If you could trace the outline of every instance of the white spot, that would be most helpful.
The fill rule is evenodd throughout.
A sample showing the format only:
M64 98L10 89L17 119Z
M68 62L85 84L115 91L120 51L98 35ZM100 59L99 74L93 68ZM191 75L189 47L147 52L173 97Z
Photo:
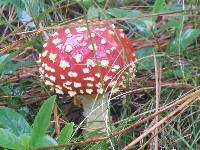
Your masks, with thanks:
M116 86L117 82L118 81L113 81L109 83L109 87L113 87Z
M45 77L48 78L49 78L49 76L46 72L45 74Z
M76 95L77 94L76 91L68 91L68 93L71 97Z
M88 88L89 87L93 87L94 85L90 83L87 83Z
M59 94L63 95L64 93L61 89L57 88L55 88L55 92L58 94Z
M109 76L105 76L103 80L106 82L107 82L107 81L112 79L113 78Z
M45 68L46 71L55 72L55 69L49 66L48 67L46 63Z
M55 76L51 75L49 77L51 81L55 82L56 78Z
M41 56L44 57L46 57L48 53L48 51L46 49L42 54Z
M70 30L69 29L65 29L64 33L65 31L65 34L69 34L70 32Z
M72 90L72 87L64 86L64 88L68 90Z
M100 78L100 73L96 73L95 76L98 78Z
M70 67L70 64L64 60L61 60L59 66L64 70L67 68L65 67Z
M101 39L101 44L105 44L106 42L106 40L105 39Z
M109 61L107 60L101 60L101 65L105 67L107 67L109 65Z
M57 56L57 54L50 53L49 58L49 59L54 63Z
M122 32L123 32L123 29L118 29Z
M61 79L65 79L65 77L62 73L60 76Z
M72 84L72 82L68 81L67 81L63 83L63 86L68 86Z
M42 67L40 67L39 70L40 74L44 74L44 71Z
M106 27L102 28L99 28L98 30L103 32L106 31Z
M73 49L71 45L67 45L65 49L66 52L71 52Z
M87 30L87 28L85 27L79 27L75 29L78 31L76 32L83 32Z
M86 93L91 94L92 94L93 90L94 89L86 89Z
M73 36L70 32L69 34L67 34L68 39L69 38Z
M91 59L87 59L87 63L86 61L87 67L91 67L89 66L94 67L95 65L95 64L93 60Z
M75 61L78 63L82 62L81 61L82 55L80 54L76 54L74 57Z
M99 88L98 90L97 88L97 93L102 94L103 94L103 88Z
M124 38L125 36L125 34L124 33L120 33L120 37Z
M90 35L92 39L93 38L95 37L95 33L92 32L89 36L90 39Z
M38 64L42 63L41 62L41 59L39 59L35 62Z
M83 73L85 74L90 72L89 68L83 68Z
M79 75L75 72L70 71L69 73L68 71L68 76L71 77L77 77Z
M76 38L78 42L81 42L83 40L83 36L79 36Z
M132 56L135 57L135 53L132 53Z
M112 69L112 72L116 72L119 68L120 70L120 66L118 65L114 65Z
M47 80L46 79L45 84L48 85L52 86L55 85L51 82Z
M88 44L85 42L83 42L82 45L85 46Z
M52 41L52 42L54 45L58 45L61 41L61 39L57 38Z
M94 81L94 77L85 77L87 78L83 78L83 80L88 81Z
M79 91L81 92L79 93L84 94L84 91L82 90Z
M39 52L39 58L41 58L41 54Z
M96 52L97 48L97 46L94 42L94 44L90 44L88 47L90 50L95 50ZM94 45L94 49L93 48Z
M120 91L119 88L120 87L117 87L113 89L112 92L112 93L116 93Z
M74 83L74 87L77 88L81 87L82 86L81 83L75 82Z
M55 32L51 35L54 37L58 35L58 32Z
M102 84L100 82L94 85L97 87L98 88L102 88Z
M44 45L43 43L43 48L47 47L47 43L45 43Z
M115 25L113 24L111 24L111 26L114 30L115 29Z
M64 50L64 44L60 44L55 47L62 50L63 48Z
M62 87L59 85L55 85L55 87L61 90L62 90Z
M110 50L106 50L106 53L109 54L110 54Z
M111 49L112 51L116 50L116 47L112 46L114 47L111 47Z
M110 35L114 35L116 33L114 31L110 30L108 30L108 32Z
M76 22L80 23L83 23L83 19L81 19Z

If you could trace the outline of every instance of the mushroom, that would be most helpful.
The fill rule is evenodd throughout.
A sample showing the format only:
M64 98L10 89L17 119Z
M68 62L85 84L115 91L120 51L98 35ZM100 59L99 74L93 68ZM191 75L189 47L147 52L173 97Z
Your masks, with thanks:
M47 42L43 46L43 51L40 56L39 65L40 65L39 70L41 77L45 82L45 84L54 89L56 93L61 94L67 92L70 96L74 96L75 99L80 99L82 103L85 117L87 116L87 121L85 131L90 133L97 129L103 129L102 132L105 133L105 121L107 105L106 104L106 100L108 100L108 94L110 91L115 92L123 85L124 76L124 72L127 71L126 66L128 64L133 64L128 68L134 73L134 59L132 46L122 29L115 27L115 25L107 22L95 20L79 20L68 25L70 27L64 27L54 32ZM94 112L91 111L96 108Z

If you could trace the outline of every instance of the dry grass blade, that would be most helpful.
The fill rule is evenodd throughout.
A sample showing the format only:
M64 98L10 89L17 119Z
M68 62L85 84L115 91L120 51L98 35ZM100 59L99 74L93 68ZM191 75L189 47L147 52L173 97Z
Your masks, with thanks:
M186 95L185 96L178 99L173 103L167 106L163 107L163 109L159 110L159 111L152 114L139 121L136 122L130 126L129 126L126 128L120 130L120 131L112 133L113 134L109 137L106 137L89 140L83 141L75 142L68 144L59 145L33 149L34 150L44 150L56 148L63 148L72 146L90 144L95 143L97 142L106 140L112 137L118 136L138 126L151 119L153 119L161 113L174 107L178 106L177 108L168 115L161 120L156 124L149 129L139 137L132 142L126 147L123 149L130 149L138 142L143 138L147 136L148 134L152 132L166 121L172 117L176 114L181 111L190 104L194 103L200 95L200 90L198 90L196 91Z
M124 146L123 150L127 150L131 149L141 140L146 137L146 136L157 128L161 126L164 122L168 120L179 112L181 111L190 104L195 102L198 98L200 95L200 90L198 90L190 94L183 98L186 100L186 101L175 109L175 110L170 113L161 120L156 124L147 130L137 138L135 139L129 144L125 147Z

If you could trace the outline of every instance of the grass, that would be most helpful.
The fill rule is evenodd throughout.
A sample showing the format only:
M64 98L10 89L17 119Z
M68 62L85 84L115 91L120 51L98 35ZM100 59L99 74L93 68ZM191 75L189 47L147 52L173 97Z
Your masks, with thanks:
M53 94L44 84L39 78L38 67L36 63L39 54L42 50L42 46L48 36L56 29L69 23L77 19L86 17L90 18L105 19L112 21L123 29L131 41L134 49L136 50L137 64L137 68L136 79L127 83L127 89L112 95L110 99L109 109L114 121L116 121L111 123L116 127L111 131L119 136L101 139L94 141L85 142L81 134L77 133L70 139L72 143L77 140L82 142L71 144L71 149L76 149L78 144L87 149L113 149L129 149L125 146L135 147L132 149L184 149L195 150L200 149L199 140L200 135L199 124L199 64L200 60L199 43L200 28L199 27L199 1L179 1L173 0L169 1L159 0L155 0L150 2L142 1L135 2L128 0L120 2L105 0L82 2L67 0L36 1L23 3L22 1L12 1L4 1L0 2L0 42L0 105L7 106L16 110L26 117L29 123L33 123L36 114L41 105L41 102ZM81 109L74 105L69 97L65 95L58 102L59 110L57 115L60 117L59 124L62 127L65 122L73 121L77 123L75 131L79 131L80 115L76 116L72 112ZM49 127L48 133L55 139L57 137L53 120ZM26 12L21 15L22 11ZM72 114L71 118L68 114Z

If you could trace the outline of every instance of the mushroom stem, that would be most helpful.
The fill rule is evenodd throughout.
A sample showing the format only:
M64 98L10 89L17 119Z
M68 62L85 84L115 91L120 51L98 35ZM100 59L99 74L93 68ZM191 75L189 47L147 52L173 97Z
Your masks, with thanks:
M108 93L103 94L105 95L79 95L79 97L82 103L84 111L83 115L85 116L83 117L87 117L87 119L84 131L84 136L89 137L87 136L94 138L94 137L99 137L103 136L106 132L106 122L110 119L108 118L110 117L106 116L108 113L107 112L107 104L106 102L108 98ZM107 119L106 121L106 117L107 117ZM94 135L95 133L95 136Z

